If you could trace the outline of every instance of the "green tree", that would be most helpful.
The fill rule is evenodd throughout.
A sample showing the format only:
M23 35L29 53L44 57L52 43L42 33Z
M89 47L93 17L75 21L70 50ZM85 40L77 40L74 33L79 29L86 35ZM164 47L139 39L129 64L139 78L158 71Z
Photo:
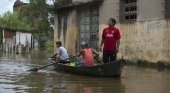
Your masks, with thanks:
M1 16L0 17L0 26L5 27L11 28L15 28L16 30L16 28L21 29L31 30L31 24L29 23L24 22L23 19L19 18L18 13L12 14L11 12L7 12L5 13Z
M16 13L6 12L4 15L0 16L0 26L11 28L20 29L31 30L35 30L37 31L33 33L35 38L38 40L41 47L44 47L45 42L46 42L53 39L53 30L50 23L49 14L49 5L45 2L48 0L28 0L29 2L21 7L19 11Z
M45 42L50 39L48 38L52 36L53 36L52 30L52 26L51 28L49 18L49 13L48 9L49 5L46 2L46 0L29 0L29 3L23 7L21 9L19 13L20 15L20 17L24 18L28 23L32 23L32 26L35 30L36 28L36 31L38 32L34 33L34 37L39 41L39 44L42 44L40 46L44 47Z

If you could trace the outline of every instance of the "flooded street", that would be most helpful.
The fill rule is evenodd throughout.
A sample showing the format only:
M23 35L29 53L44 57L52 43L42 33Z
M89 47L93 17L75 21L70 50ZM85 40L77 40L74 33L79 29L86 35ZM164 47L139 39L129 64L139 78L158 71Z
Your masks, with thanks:
M48 61L48 54L41 52L39 53L35 53L22 55L0 54L0 93L169 93L170 89L169 87L170 85L170 70L167 70L159 71L155 69L143 68L135 66L124 66L121 77L119 78L105 78L89 77L69 74L63 73L58 73L53 70L53 66L48 67L38 71L39 72L32 72L26 71L33 68L37 66L42 66L46 65L50 63L50 61Z

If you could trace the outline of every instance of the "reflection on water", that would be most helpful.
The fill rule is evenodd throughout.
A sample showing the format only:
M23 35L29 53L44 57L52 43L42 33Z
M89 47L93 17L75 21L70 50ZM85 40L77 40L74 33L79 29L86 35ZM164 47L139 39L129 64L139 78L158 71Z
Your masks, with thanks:
M160 72L160 71L153 69L137 67L138 66L125 66L124 68L124 72L122 74L122 82L124 86L125 84L126 93L169 93L170 89L169 87L170 85L170 70L164 70Z
M54 91L57 93L61 93L59 92L64 93L114 93L112 92L120 93L124 93L124 89L122 85L121 86L121 81L120 79L110 78L105 78L85 77L70 75L72 76L63 76L63 74L60 80L61 80L60 82L63 82L61 86L60 83L59 83L58 87L66 89L65 90L65 92Z
M124 66L122 74L120 78L105 78L89 77L74 75L63 73L58 73L53 70L53 66L40 70L37 72L28 72L27 70L32 68L36 66L42 66L50 63L47 58L48 54L41 52L34 52L36 53L22 55L6 54L0 54L0 93L54 93L169 93L170 89L169 90L170 82L170 72L169 70L165 70L161 72L157 71L157 70L145 68L141 68L136 66Z

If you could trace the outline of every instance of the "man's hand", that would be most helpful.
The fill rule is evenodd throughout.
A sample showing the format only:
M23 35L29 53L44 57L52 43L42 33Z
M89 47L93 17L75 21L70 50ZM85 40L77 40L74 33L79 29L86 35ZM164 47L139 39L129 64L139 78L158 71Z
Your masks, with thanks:
M100 47L100 52L102 52L102 47Z
M119 48L116 48L115 52L118 53L119 52Z

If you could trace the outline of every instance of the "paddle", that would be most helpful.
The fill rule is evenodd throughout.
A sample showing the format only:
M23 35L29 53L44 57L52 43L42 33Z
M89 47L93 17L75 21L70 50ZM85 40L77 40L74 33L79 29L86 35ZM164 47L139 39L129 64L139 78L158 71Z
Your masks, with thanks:
M26 71L37 71L44 68L55 64L59 62L60 60L56 61L55 62L41 67L37 68L37 67ZM64 61L75 57L76 56L72 56L63 60L61 61Z

